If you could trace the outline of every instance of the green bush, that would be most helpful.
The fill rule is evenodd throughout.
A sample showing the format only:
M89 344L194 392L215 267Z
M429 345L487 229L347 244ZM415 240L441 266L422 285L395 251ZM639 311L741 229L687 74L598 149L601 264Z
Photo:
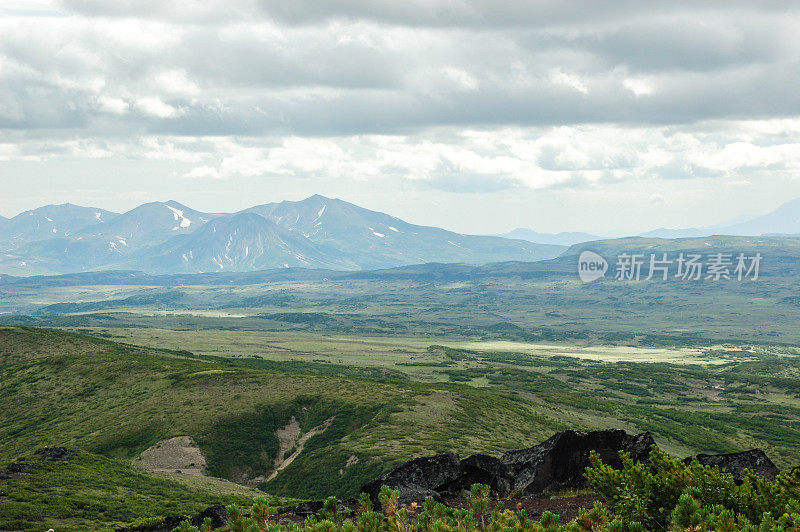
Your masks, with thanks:
M340 511L335 498L326 499L323 509L318 516L309 516L303 523L292 528L278 525L271 519L259 519L258 500L254 504L249 516L242 507L234 505L227 507L231 519L229 527L232 532L258 532L290 530L312 532L440 532L458 531L463 532L486 531L563 532L640 532L645 528L638 522L626 522L613 514L599 502L591 510L582 510L577 519L561 525L559 516L550 512L544 512L539 520L529 519L524 509L514 510L505 509L501 503L489 512L489 486L474 483L465 508L450 508L428 497L420 507L417 503L399 505L399 492L384 486L379 495L382 512L374 512L371 499L365 494L361 495L359 508L354 512ZM177 528L175 532L185 532L189 529Z
M625 522L638 522L650 529L672 529L685 530L694 527L704 530L760 530L759 525L765 530L800 527L800 474L780 474L773 483L748 471L743 481L737 485L732 474L717 467L703 466L695 460L688 465L653 446L650 454L652 467L633 461L627 453L621 453L624 468L616 470L605 464L593 453L591 457L591 464L586 473L590 485L605 498L611 510Z

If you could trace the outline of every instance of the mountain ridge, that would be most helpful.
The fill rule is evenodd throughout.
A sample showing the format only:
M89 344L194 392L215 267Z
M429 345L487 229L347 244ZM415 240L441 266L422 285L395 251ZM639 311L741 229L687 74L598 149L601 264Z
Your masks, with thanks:
M553 258L567 248L489 236L466 235L439 228L412 224L384 213L367 209L339 199L314 194L304 200L262 204L234 213L204 213L174 201L146 203L101 223L91 223L82 228L49 238L20 241L0 252L0 273L62 274L96 270L137 269L153 273L200 273L212 271L253 271L278 267L329 268L339 270L364 270L430 262L464 262L478 264L508 260L532 261Z

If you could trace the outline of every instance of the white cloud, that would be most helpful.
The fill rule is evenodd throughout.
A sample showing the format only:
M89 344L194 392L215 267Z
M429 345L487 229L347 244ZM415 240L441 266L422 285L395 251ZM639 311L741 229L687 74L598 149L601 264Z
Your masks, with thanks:
M124 100L120 98L101 96L98 100L98 104L103 111L119 115L125 114L129 109L129 104Z
M583 94L588 94L589 90L588 88L580 76L572 72L567 72L562 69L554 69L549 74L550 81L553 85L571 88Z
M148 115L159 118L173 118L179 116L179 111L156 97L146 97L137 99L136 106L142 111Z
M207 165L203 165L192 168L190 171L183 174L182 177L186 178L195 179L201 179L205 178L218 179L223 178L219 171L215 168Z
M623 80L623 86L632 92L636 97L645 96L653 93L654 89L651 83L644 79L627 78Z
M397 178L419 186L471 192L517 187L532 189L574 188L657 178L692 180L723 177L729 186L757 181L761 172L784 175L790 178L800 176L800 130L787 131L795 126L790 120L781 127L756 122L752 129L740 122L733 127L725 123L711 123L679 129L673 126L638 128L610 125L563 126L548 128L475 129L464 131L452 128L441 128L425 134L407 135L354 135L331 138L275 137L143 137L132 144L86 143L66 143L56 150L52 143L39 147L54 152L68 151L76 156L114 158L121 152L135 158L191 164L181 175L186 178L209 179L228 179L264 177L309 178L334 181L343 179L378 181ZM767 132L752 139L752 131L760 128ZM28 145L28 153L37 153L37 147ZM769 136L774 131L784 132L778 138Z

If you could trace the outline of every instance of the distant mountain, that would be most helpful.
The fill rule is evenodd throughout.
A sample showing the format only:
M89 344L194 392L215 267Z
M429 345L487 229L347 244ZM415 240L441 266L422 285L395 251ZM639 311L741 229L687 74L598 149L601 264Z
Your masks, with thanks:
M530 261L553 258L565 250L565 246L545 245L498 237L465 235L433 227L415 225L382 213L362 208L347 202L316 195L301 201L265 204L234 214L202 213L174 201L148 203L104 221L98 220L77 230L52 234L49 238L20 241L0 257L0 273L14 275L82 272L121 269L160 274L185 274L203 272L246 272L274 268L317 268L337 270L362 270L437 262L479 264L509 260Z
M799 198L782 205L775 210L767 214L755 218L746 222L736 224L720 229L720 234L747 235L788 234L800 234L800 198Z
M283 267L314 267L342 269L357 269L357 265L345 258L331 256L323 249L313 244L304 236L293 230L285 229L257 214L246 212L214 219L191 234L174 237L163 244L136 254L131 259L129 265L149 272L166 273L231 271L251 271Z
M532 261L555 257L566 248L558 246L536 245L520 240L511 240L498 237L465 235L438 228L411 224L392 216L363 208L341 200L315 195L301 201L286 201L257 206L245 211L255 213L286 229L294 230L331 255L340 257L356 265L356 269L370 269L431 262L462 262L475 264L506 260Z
M107 243L111 247L123 251L162 243L177 235L191 233L218 215L196 211L175 201L146 203L120 215L102 226L94 225L86 227L75 234L75 240L90 239L99 239Z
M22 243L58 237L66 237L87 226L100 226L114 219L118 214L100 208L86 207L66 203L58 205L49 205L21 213L10 219L3 219L0 223L0 244L15 245Z
M200 227L216 215L196 211L173 201L148 203L113 217L107 222L89 224L65 236L18 244L17 252L26 259L26 267L32 270L45 268L49 271L64 273L87 271L123 261L134 251L160 244L177 235L188 233Z
M751 217L741 216L729 222L713 226L700 228L674 229L661 228L639 235L646 238L693 238L716 235L751 236L780 235L800 235L800 197L782 205L775 210L767 214L753 218Z
M667 239L692 238L705 236L709 236L714 233L711 228L705 229L696 228L678 229L661 228L643 233L638 236L645 238L660 238Z
M602 237L583 232L562 232L553 234L551 233L541 233L525 228L518 228L504 234L498 235L505 238L520 239L535 243L543 244L569 246L574 244L602 239Z

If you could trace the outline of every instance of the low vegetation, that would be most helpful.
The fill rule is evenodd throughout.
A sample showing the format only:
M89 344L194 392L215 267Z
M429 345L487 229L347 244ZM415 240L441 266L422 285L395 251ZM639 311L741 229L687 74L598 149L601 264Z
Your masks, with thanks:
M51 527L61 532L95 530L111 530L129 523L145 520L159 522L166 515L194 514L213 504L244 504L255 496L256 492L234 484L204 479L177 479L149 474L135 468L127 461L114 459L87 452L79 451L67 461L51 462L40 460L33 453L25 458L25 474L6 482L0 482L0 529L41 532ZM283 501L271 497L270 503L275 504Z
M161 482L183 482L130 469L129 463L160 440L187 434L198 443L212 475L258 487L274 496L304 499L356 496L361 485L402 460L452 450L464 456L477 452L498 455L509 449L528 447L565 428L588 429L615 427L651 431L663 449L679 456L762 447L784 471L795 466L800 441L800 358L794 347L723 343L691 348L691 360L666 363L592 360L554 354L492 350L410 342L408 348L389 340L376 352L379 364L370 358L358 362L358 344L375 347L359 337L333 341L307 334L283 352L282 359L246 356L247 344L237 345L235 333L228 332L231 356L188 351L177 345L136 346L118 329L111 329L115 341L91 335L28 327L0 327L0 467L43 446L65 445L98 464L97 481L115 483L124 467L144 501L130 512L116 511L107 496L75 488L80 476L63 476L63 490L86 495L78 504L82 521L70 521L59 504L46 509L47 485L35 485L36 474L0 488L0 528L26 529L45 524L63 529L101 529L140 517L193 512L216 501L244 503L240 497L196 485L183 500ZM278 445L276 433L295 416L303 433L329 420L328 428L310 438L294 461L269 481ZM626 514L607 496L609 523ZM198 341L209 338L208 331L197 333Z
M509 509L500 501L491 501L489 485L474 484L461 507L448 507L429 497L422 504L398 505L398 492L384 486L379 497L382 511L375 511L369 496L362 494L359 508L354 512L340 510L335 496L326 500L323 510L316 516L310 516L303 523L286 526L277 524L276 509L264 498L256 498L248 509L236 504L228 506L230 532L250 532L279 530L328 531L380 531L403 532L452 531L611 532L658 530L684 531L759 532L800 529L800 474L781 474L772 482L751 473L738 485L731 474L716 467L704 466L695 461L686 465L655 447L650 454L652 466L634 462L623 452L623 469L615 470L606 465L595 454L586 472L590 487L606 500L581 510L575 519L564 523L557 514L547 511L536 518L529 517L524 509ZM210 532L210 526L194 527L186 520L174 532Z

